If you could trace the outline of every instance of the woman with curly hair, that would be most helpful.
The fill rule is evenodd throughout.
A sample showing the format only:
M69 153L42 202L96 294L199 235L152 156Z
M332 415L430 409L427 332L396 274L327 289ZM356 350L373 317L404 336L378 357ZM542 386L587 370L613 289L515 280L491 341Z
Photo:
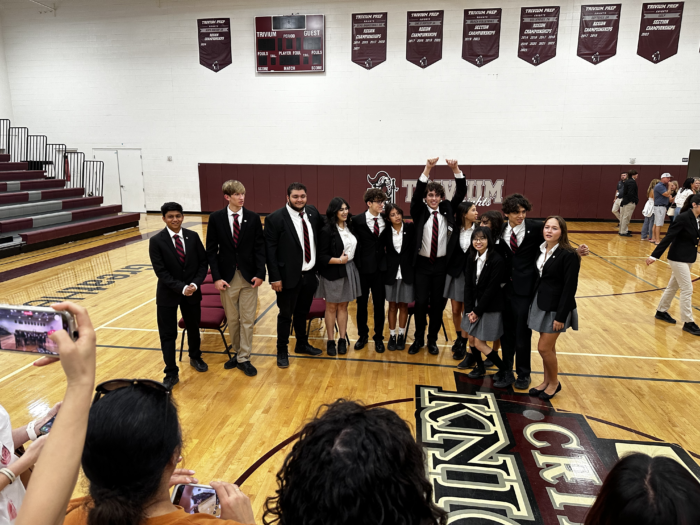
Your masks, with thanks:
M345 400L339 400L330 405L303 428L297 441L277 475L278 485L276 496L267 499L263 519L264 525L350 525L391 524L414 525L445 525L447 514L433 503L433 487L426 477L423 451L413 437L408 424L392 411L384 408L370 408Z

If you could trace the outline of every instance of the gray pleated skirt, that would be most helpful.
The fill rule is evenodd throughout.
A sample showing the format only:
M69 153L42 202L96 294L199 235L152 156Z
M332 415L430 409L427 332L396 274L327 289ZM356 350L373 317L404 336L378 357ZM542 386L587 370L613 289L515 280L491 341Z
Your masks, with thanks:
M482 315L475 323L471 323L467 315L462 316L461 328L471 336L483 341L495 341L500 339L504 332L502 312L487 312Z
M565 332L569 327L574 330L578 330L578 315L576 309L569 313L565 322L562 330L555 332L553 329L553 323L555 320L556 312L546 312L540 309L537 304L537 294L536 294L531 305L528 320L528 327L532 330L542 333L560 333Z
M315 294L315 298L324 298L326 302L337 303L349 302L354 300L361 295L361 289L359 273L353 261L349 261L345 266L348 277L330 281L321 276L319 281L319 285Z
M453 277L448 274L446 278L443 297L447 299L451 299L460 302L464 302L464 297L465 279L464 272L461 272L457 277Z
M414 289L413 285L406 283L401 279L397 279L393 285L385 285L386 300L389 302L409 304L415 300Z

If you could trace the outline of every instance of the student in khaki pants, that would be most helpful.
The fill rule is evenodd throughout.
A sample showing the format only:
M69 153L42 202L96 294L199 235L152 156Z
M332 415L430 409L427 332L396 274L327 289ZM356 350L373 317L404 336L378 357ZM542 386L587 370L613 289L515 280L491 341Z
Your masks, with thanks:
M226 208L212 213L209 218L206 241L206 250L215 286L220 293L222 303L226 312L231 342L237 354L223 366L227 369L238 368L248 376L255 376L258 372L250 362L254 323L257 310L258 287L265 281L266 252L261 220L259 215L244 208L245 188L239 181L229 180L223 184L222 191L229 204Z

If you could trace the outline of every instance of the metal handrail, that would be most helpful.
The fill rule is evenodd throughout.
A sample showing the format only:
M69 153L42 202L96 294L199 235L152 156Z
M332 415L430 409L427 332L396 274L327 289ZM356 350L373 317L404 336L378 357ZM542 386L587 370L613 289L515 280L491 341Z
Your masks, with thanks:
M11 127L11 123L9 119L0 119L0 149L4 150L5 154L9 153L9 128Z
M11 155L10 160L12 162L23 162L27 151L27 142L29 133L27 127L9 127L9 149L8 153Z
M89 197L94 196L103 196L104 178L104 162L102 161L89 160L84 162L84 168L83 173L84 179L85 195Z

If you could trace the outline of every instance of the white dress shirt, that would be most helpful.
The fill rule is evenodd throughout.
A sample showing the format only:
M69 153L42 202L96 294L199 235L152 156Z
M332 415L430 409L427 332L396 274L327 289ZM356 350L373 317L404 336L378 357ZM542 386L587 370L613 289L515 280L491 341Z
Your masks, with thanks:
M379 227L379 233L381 234L384 230L386 228L386 224L383 218L379 215L376 217L371 214L369 210L365 214L366 222L371 232L374 232L374 219L377 218L377 223Z
M546 241L541 244L540 249L541 253L537 260L537 267L540 277L542 276L543 268L547 261L551 257L558 247L558 244L553 247L548 253L547 250L547 245Z
M357 240L355 236L351 233L346 223L345 227L342 228L336 224L338 230L343 243L345 255L348 257L348 262L353 260L355 253L357 245Z
M231 207L227 207L227 209L229 224L231 233L233 234L234 214L235 213L229 208ZM242 221L243 213L243 208L241 207L238 212L235 212L238 216L238 219L239 229L242 228L243 220Z
M462 228L460 231L460 235L459 240L460 246L463 252L466 253L471 243L471 239L475 226L473 222L472 225L469 229Z
M182 245L183 252L187 253L186 252L185 245L185 241L184 237L182 233L182 229L177 233L173 232L169 227L167 232L170 234L172 242L174 247L177 248L177 245L175 241L175 237L179 237ZM186 285L183 289L182 294L184 295L187 288ZM190 284L195 287L195 292L197 289L197 285L193 283Z
M487 259L488 253L487 249L483 254L479 255L478 252L475 258L476 264L476 283L478 283L481 274L485 265Z
M302 272L309 271L315 266L316 258L316 248L313 229L305 209L301 210L304 212L304 222L306 222L309 236L310 252L311 257L309 263L305 262L304 249L305 244L304 239L304 234L302 220L300 216L300 212L296 211L287 204L286 207L297 232L302 250Z
M392 242L395 249L397 253L401 253L403 237L404 227L403 222L400 229L398 233L393 226L391 227L392 233ZM401 269L401 265L399 263L396 279L402 279Z
M525 234L525 221L518 225L514 228L511 227L509 221L506 221L506 227L503 234L502 238L508 247L510 247L510 238L513 231L515 232L518 246L522 244Z
M434 210L425 203L431 215L426 222L422 234L422 241L419 255L429 258L431 249L432 239L432 235L434 220L438 220L438 235L437 252L436 257L443 257L446 255L447 237L447 224L445 218L440 214L439 209ZM425 183L430 179L422 173L418 181ZM454 175L455 179L459 179L464 178L463 172ZM437 210L437 215L432 214Z

